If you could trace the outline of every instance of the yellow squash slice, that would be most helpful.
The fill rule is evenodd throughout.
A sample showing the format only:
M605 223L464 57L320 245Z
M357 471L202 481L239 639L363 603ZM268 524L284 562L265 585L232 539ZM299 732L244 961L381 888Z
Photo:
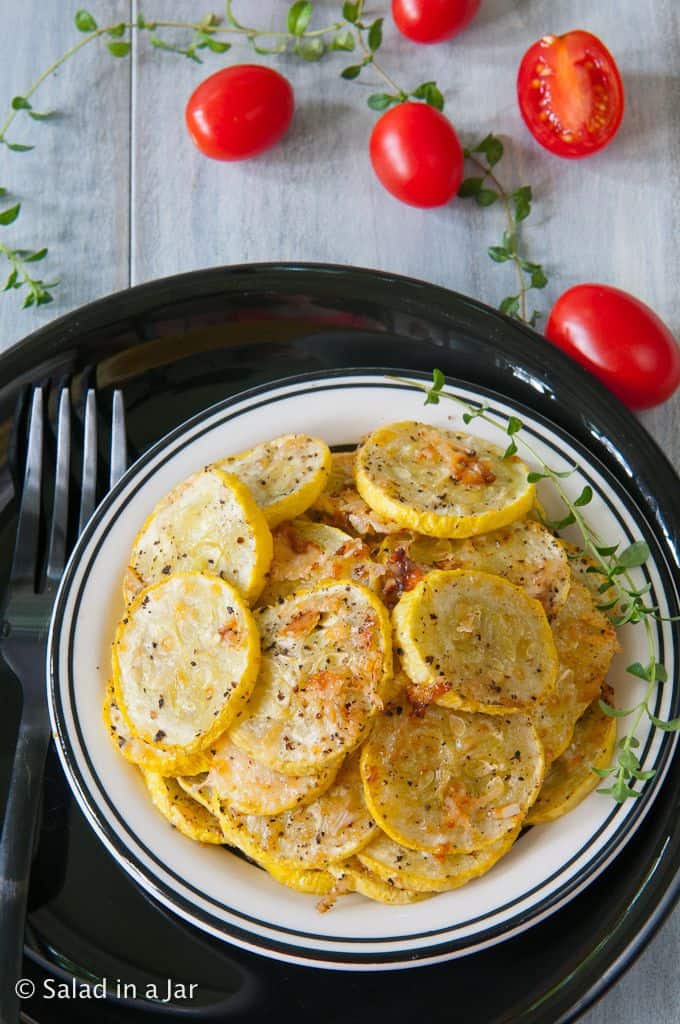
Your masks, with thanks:
M257 863L282 885L301 893L308 893L313 896L324 896L335 887L336 881L331 874L322 869L293 867L287 863L282 864L266 856L266 863ZM219 824L222 841L225 845L241 850L240 844L232 841L233 829L232 819L225 808L223 814L219 800L212 791L206 789L202 782L202 775L194 777L185 776L176 779L183 791L204 807ZM251 846L251 859L256 861L255 852L257 847Z
M595 607L595 599L574 574L566 602L554 617L551 624L559 661L559 667L555 690L535 706L531 715L544 746L547 766L559 757L569 745L576 725L591 701L597 697L603 684L613 656L618 648L615 630L605 615Z
M398 656L395 655L393 661L393 674L391 679L385 684L382 693L383 702L385 713L389 713L392 709L392 705L402 708L397 713L401 714L409 699L408 693L413 685L401 666Z
M586 798L597 786L602 785L602 779L591 769L608 767L611 762L616 744L617 724L615 719L603 714L596 699L590 705L584 715L576 724L571 743L565 751L550 767L537 799L526 820L526 824L539 824L553 821L572 810ZM606 697L611 701L611 690Z
M558 673L555 689L544 699L536 703L530 716L544 747L546 766L548 766L566 750L572 738L575 725L589 705L579 700L573 672L567 668L561 668Z
M589 554L570 543L564 542L568 556L572 577L579 583L589 590L596 606L600 604L609 604L615 595L613 582L603 593L599 591L600 586L604 584L605 579L602 573L594 571L597 567L595 559ZM607 617L618 615L618 609L615 605L606 611Z
M151 772L166 776L175 776L183 774L191 775L209 770L210 762L210 755L208 751L187 754L182 750L168 751L133 736L116 703L113 684L109 683L106 689L102 715L106 730L115 747L127 761Z
M407 528L435 537L467 537L502 527L525 515L534 503L534 485L527 481L527 466L515 456L504 458L502 449L482 439L413 421L405 421L380 428L370 435L358 449L356 460L356 483L358 491L371 508Z
M385 563L386 581L393 577L400 592L413 588L421 576L434 569L471 569L501 576L525 590L527 594L541 603L549 618L566 602L570 584L569 564L564 545L538 522L524 519L497 530L463 540L426 537L407 532L385 538L378 557Z
M500 577L481 572L461 570L435 570L427 575L413 590L405 594L393 612L395 641L403 668L414 684L411 697L423 703L433 700L450 707L499 713L529 708L553 689L557 673L557 657L551 631L542 606L522 589Z
M435 893L455 889L484 874L503 856L511 849L519 833L518 829L489 846L464 854L439 855L409 849L398 843L382 832L357 855L358 860L373 873L389 884L417 892Z
M420 891L410 891L406 888L389 881L374 872L357 857L353 857L347 862L337 866L333 865L329 869L329 874L335 877L339 885L337 891L339 896L348 892L356 892L372 900L391 905L406 905L421 901L428 898L430 893Z
M189 838L201 842L222 845L225 841L219 821L205 808L191 798L178 784L176 780L141 768L143 777L152 800L157 809L176 829Z
M193 800L201 805L214 816L219 819L219 804L212 791L205 788L202 784L204 782L205 772L194 775L178 776L176 780L181 789Z
M520 713L506 716L465 713L431 705L418 715L409 708L391 708L391 714L378 718L362 750L361 769L367 804L378 825L396 842L413 850L421 850L439 855L464 854L483 849L513 837L535 799L544 778L544 761L541 743L528 717Z
M276 881L293 890L301 893L322 896L331 893L336 883L336 879L329 871L314 869L295 869L290 867L282 868L276 863L269 861L267 870Z
M303 776L285 775L259 762L234 744L227 733L217 738L207 753L210 759L207 771L190 779L181 779L180 784L196 795L196 799L212 808L215 801L226 804L239 813L275 815L312 801L331 786L340 765L339 761L315 774Z
M239 480L213 467L207 467L176 486L154 509L135 539L124 581L124 597L128 603L143 588L177 571L201 571L221 576L235 585L250 603L261 591L272 556L272 539L266 520L247 489Z
M283 865L267 857L267 865L260 864L276 881L298 892L316 895L326 895L336 886L336 879L326 871L320 869L294 868L287 864ZM233 843L226 837L220 821L224 823L230 836L233 822L223 814L220 808L220 801L212 791L206 789L201 783L201 775L195 778L183 777L176 779L182 789L209 812L220 825L220 833L223 843L241 849L237 843Z
M289 868L297 870L324 869L333 863L347 859L368 843L375 832L375 825L366 806L359 770L359 754L354 754L345 761L331 787L313 802L275 816L240 815L225 805L219 808L220 820L226 841L266 868L280 871Z
M254 686L260 660L258 631L252 614L234 587L220 578L197 573L178 573L138 594L117 627L112 653L113 677L116 703L133 735L166 751L189 754L205 749L242 713Z
M605 614L596 608L594 599L587 588L573 578L568 599L552 621L552 630L561 669L572 671L578 700L587 704L598 696L612 660L619 649L615 628Z
M260 597L259 605L273 605L279 598L287 596L304 585L313 585L322 579L351 579L371 589L377 589L378 582L384 571L380 565L372 560L369 550L360 538L354 537L334 527L304 519L281 523L273 532L274 552L265 587Z
M382 709L382 687L391 674L391 643L389 618L383 605L372 592L350 581L327 581L311 589L297 592L273 607L255 612L262 642L262 665L256 686L244 716L230 732L235 743L262 763L288 774L316 773L356 747L361 740L372 717Z
M302 434L287 434L256 446L248 451L222 460L219 464L220 468L238 477L252 494L257 504L262 510L271 528L285 520L294 518L306 511L322 491L330 472L331 456L328 446L322 440Z
M311 508L310 514L328 524L366 537L402 531L399 523L385 518L373 510L364 500L357 491L354 477L355 451L332 453L331 471L326 486Z

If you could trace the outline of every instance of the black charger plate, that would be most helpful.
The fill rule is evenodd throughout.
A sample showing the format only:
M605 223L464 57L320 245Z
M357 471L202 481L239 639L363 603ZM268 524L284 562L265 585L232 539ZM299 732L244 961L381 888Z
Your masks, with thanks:
M169 1017L232 1021L288 1020L341 1022L391 1019L396 1024L417 1019L487 1024L515 1021L556 1022L574 1019L632 962L671 909L680 891L680 764L676 756L650 815L613 865L579 897L530 931L473 956L415 972L362 975L278 964L209 939L163 911L136 887L100 846L71 797L53 751L46 777L42 828L31 884L25 974L36 982L38 994L23 1003L25 1012L42 1024L55 1020L133 1022ZM664 456L635 420L596 382L558 351L547 350L537 334L472 300L420 282L369 271L319 265L260 265L199 272L156 282L99 301L40 330L0 358L0 437L5 436L25 383L70 378L76 395L95 383L103 394L124 387L132 458L187 417L226 396L271 380L307 371L381 365L429 371L435 364L451 375L486 385L527 403L581 440L629 487L669 540L666 553L678 566L678 480ZM0 791L4 799L20 705L19 686L0 668L4 712L0 720ZM15 521L10 458L0 445L0 589L8 571ZM141 996L151 984L163 998L169 979L198 986L193 999L164 1003L118 998L117 979ZM108 1000L43 998L58 984L94 983L107 978Z

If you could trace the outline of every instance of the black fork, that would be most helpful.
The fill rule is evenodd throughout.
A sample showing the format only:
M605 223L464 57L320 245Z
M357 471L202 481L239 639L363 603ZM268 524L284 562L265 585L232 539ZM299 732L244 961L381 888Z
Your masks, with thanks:
M52 510L45 561L40 559L40 527L44 474L45 395L42 388L35 388L32 395L26 461L11 575L0 620L0 653L23 687L23 704L3 828L0 838L0 1024L15 1024L19 1018L19 999L14 988L21 973L28 886L50 729L47 707L45 667L47 635L53 604L69 550L69 486L72 462L71 407L69 389L60 389L57 412L57 441ZM95 390L89 390L86 394L78 534L82 531L95 508L97 489L97 415ZM108 484L111 488L126 469L127 453L122 392L114 392Z

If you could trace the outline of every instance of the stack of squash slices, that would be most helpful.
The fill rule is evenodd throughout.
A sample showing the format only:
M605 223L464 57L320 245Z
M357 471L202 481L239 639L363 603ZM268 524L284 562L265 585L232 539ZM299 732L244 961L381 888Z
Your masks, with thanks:
M544 526L527 465L484 439L409 420L379 428L351 452L332 453L321 439L290 433L203 468L175 487L152 511L134 541L123 583L126 611L117 626L112 649L112 677L104 699L104 724L118 752L139 769L156 809L192 841L233 846L291 889L319 896L324 911L343 893L355 892L388 904L408 904L460 886L490 870L511 848L525 826L550 822L570 811L597 786L595 769L609 765L616 740L616 721L599 710L599 698L613 699L605 678L619 643L586 558Z

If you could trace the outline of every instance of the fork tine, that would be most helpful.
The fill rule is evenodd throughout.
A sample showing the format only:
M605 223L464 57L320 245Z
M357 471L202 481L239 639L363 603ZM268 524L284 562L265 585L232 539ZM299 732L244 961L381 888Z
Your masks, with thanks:
M39 533L43 453L43 388L35 388L33 392L30 416L26 463L16 539L11 574L12 582L35 582Z
M53 507L48 550L47 579L57 581L62 574L65 562L68 522L69 480L70 464L70 397L68 388L64 386L61 390L58 409L57 426L57 445L56 470Z
M94 389L88 389L86 397L83 452L81 495L78 534L80 535L94 511L96 499L97 469L97 431L96 408L96 395Z
M115 389L113 396L110 467L109 488L111 489L124 473L127 466L127 449L125 415L123 396L121 389Z

